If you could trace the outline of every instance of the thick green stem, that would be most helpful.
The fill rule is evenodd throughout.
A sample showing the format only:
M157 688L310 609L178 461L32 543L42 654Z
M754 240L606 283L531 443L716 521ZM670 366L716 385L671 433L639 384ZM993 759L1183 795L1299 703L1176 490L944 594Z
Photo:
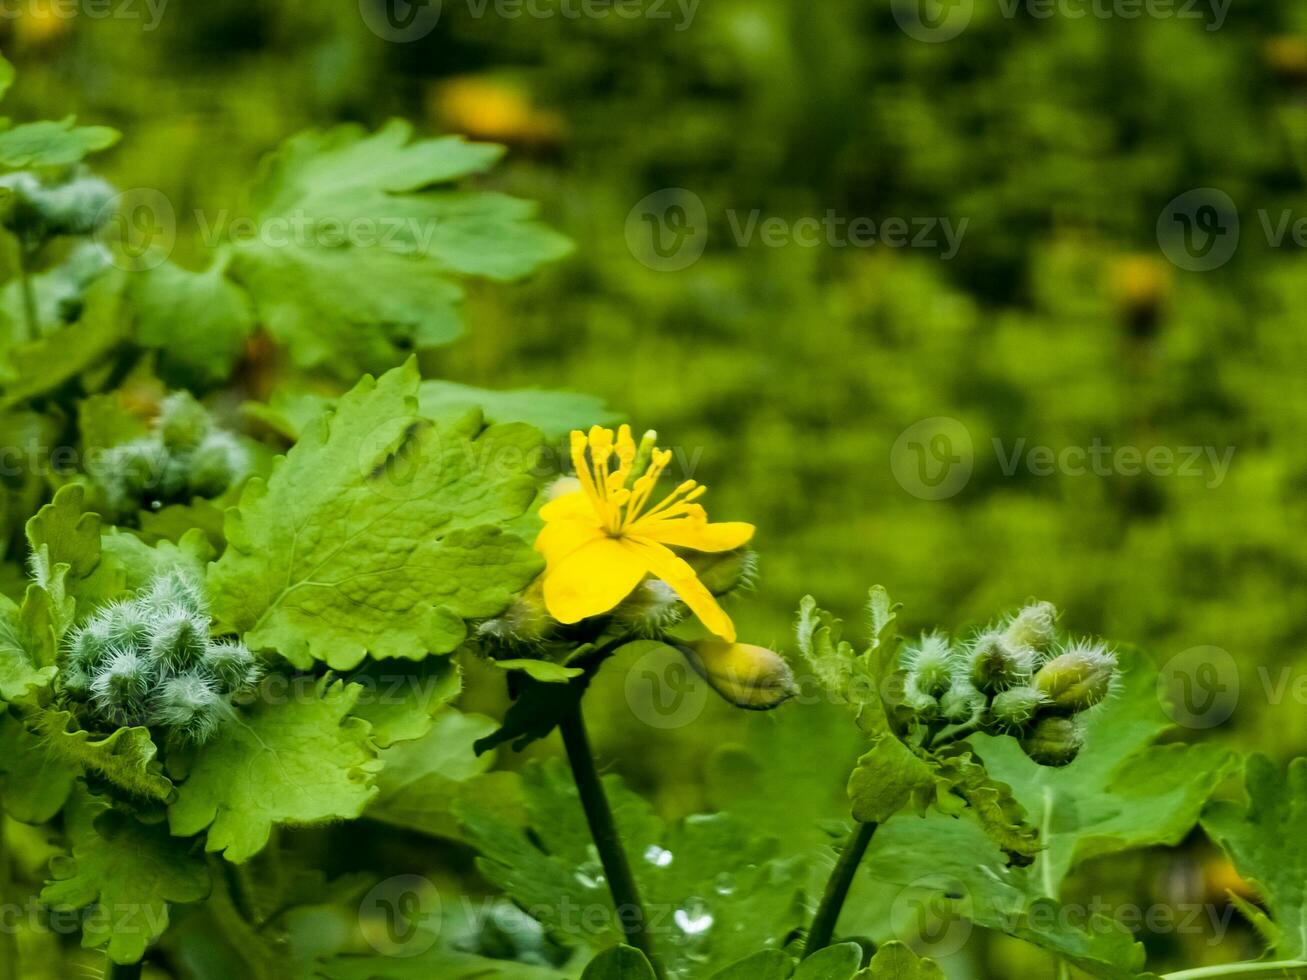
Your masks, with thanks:
M1184 970L1163 975L1162 980L1215 980L1220 977L1224 980L1235 980L1242 977L1265 976L1269 974L1284 978L1307 978L1307 961L1299 960L1284 960L1280 961L1251 962L1215 965Z
M142 972L142 962L131 964L118 964L109 962L105 980L139 980Z
M592 838L599 856L616 910L618 922L627 944L643 952L649 960L660 978L665 974L656 957L645 910L598 774L581 712L579 696L562 717L559 727Z
M857 869L868 847L877 826L874 822L858 823L856 829L847 842L827 883L825 892L810 929L803 953L805 958L830 944L844 903L851 887Z

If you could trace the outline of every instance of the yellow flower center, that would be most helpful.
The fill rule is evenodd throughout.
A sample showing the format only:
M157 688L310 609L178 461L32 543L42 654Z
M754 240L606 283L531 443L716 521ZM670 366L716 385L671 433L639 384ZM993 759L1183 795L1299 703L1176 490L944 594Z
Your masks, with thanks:
M693 480L686 480L652 507L648 505L656 484L672 459L672 451L653 447L654 432L647 432L639 447L634 443L629 425L621 425L615 440L611 430L594 426L587 435L575 430L571 435L571 456L582 489L592 506L600 524L611 537L620 537L641 523L689 516L700 509L694 502L708 489ZM636 476L637 463L647 455L648 467Z

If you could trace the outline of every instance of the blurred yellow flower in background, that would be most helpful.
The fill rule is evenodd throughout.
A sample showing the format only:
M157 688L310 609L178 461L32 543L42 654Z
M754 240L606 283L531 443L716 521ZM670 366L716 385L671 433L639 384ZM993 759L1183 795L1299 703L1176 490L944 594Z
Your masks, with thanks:
M554 112L539 109L532 105L527 90L508 82L486 77L464 76L442 82L434 91L434 108L445 127L452 132L460 132L473 138L512 143L551 144L562 138L563 120Z
M635 445L629 426L623 425L617 432L596 426L587 433L572 431L570 451L581 488L550 501L539 512L545 524L534 545L546 560L543 588L546 607L556 620L570 624L614 609L647 574L666 582L709 630L731 643L737 638L734 624L688 563L670 549L676 547L705 552L730 551L743 545L753 536L754 526L743 522L709 523L703 507L695 502L707 489L693 480L686 480L654 506L647 506L657 482L672 457L671 451L652 448L653 433L647 434L640 448ZM637 472L645 455L648 450L649 466L644 473Z

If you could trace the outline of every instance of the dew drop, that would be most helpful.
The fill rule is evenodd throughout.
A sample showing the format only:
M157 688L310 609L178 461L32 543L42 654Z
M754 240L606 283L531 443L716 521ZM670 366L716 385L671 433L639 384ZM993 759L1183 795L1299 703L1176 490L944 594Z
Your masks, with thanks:
M579 866L575 874L575 879L584 887L590 889L597 889L603 886L605 882L601 864L592 861Z
M701 899L690 898L683 907L676 910L673 917L676 924L686 936L699 936L707 932L714 923L714 918L707 906Z
M718 895L729 896L735 892L737 886L734 878L729 872L722 872L715 877L714 882L714 889Z
M669 866L673 861L673 853L656 845L650 845L644 853L644 859L649 863L660 868Z

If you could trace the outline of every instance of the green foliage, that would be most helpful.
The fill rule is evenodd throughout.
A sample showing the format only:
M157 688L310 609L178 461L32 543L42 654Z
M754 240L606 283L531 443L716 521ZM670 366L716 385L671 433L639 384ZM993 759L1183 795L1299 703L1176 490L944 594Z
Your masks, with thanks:
M640 951L628 946L618 945L602 952L589 963L581 975L581 980L656 980L656 975L647 958Z
M494 752L477 754L473 743L494 731L499 724L491 718L444 708L433 718L430 730L421 738L396 743L379 754L383 765L377 780L378 794L366 811L368 818L437 837L461 839L462 833L453 810L467 800L493 810L502 817L514 816L521 807L519 777L513 772L491 771L496 759Z
M1293 759L1285 774L1265 756L1255 754L1248 759L1245 776L1247 804L1224 801L1213 803L1202 815L1203 829L1226 850L1241 875L1254 886L1267 912L1242 899L1235 900L1263 934L1269 947L1280 960L1307 960L1307 892L1304 888L1304 854L1300 832L1307 809L1307 759Z
M0 135L0 206L0 450L0 587L0 795L6 814L2 905L34 896L54 847L50 902L87 908L86 946L198 979L651 976L613 927L567 930L544 910L573 900L610 908L578 804L559 769L484 750L503 743L546 757L558 715L584 695L596 745L651 802L608 783L650 909L673 913L656 944L684 977L940 978L900 913L917 906L968 934L947 975L1145 977L1144 969L1206 968L1248 953L1246 936L1158 935L1075 914L1086 894L1143 896L1165 868L1166 901L1204 901L1219 881L1282 961L1248 964L1264 974L1301 969L1301 769L1253 757L1242 798L1208 802L1237 767L1232 745L1301 750L1303 714L1269 687L1295 675L1303 633L1301 507L1301 255L1260 242L1255 226L1301 207L1305 19L1284 2L1236 12L1216 31L1183 18L1040 18L977 5L965 33L947 44L920 44L892 11L847 2L702 5L689 33L653 18L472 18L446 4L438 30L414 45L379 43L364 6L289 1L261 11L217 1L143 31L118 19L10 17L3 32L25 69ZM714 594L757 586L741 631L783 637L788 597L812 590L839 609L861 601L852 567L874 567L914 612L912 621L873 589L869 649L841 640L838 621L805 600L799 624L803 702L771 717L720 713L701 681L748 703L758 691L708 664L684 674L694 724L655 730L637 716L639 674L615 669L665 639L692 650L677 604L647 587L589 634L557 629L531 596L536 488L558 468L534 450L613 411L678 432L688 475L703 476L721 509L757 523L763 579L747 551L695 566ZM141 625L123 611L169 575L207 575L224 640L198 612L154 652L170 672L191 652L211 675L263 652L273 682L205 742L170 738L74 695L79 637ZM1098 632L1174 652L1212 643L1235 652L1243 692L1227 730L1196 746L1178 741L1152 660L1069 639L1045 602L991 626L897 644L923 624L975 622L1037 588ZM762 215L935 216L969 221L965 245L945 262L919 249L797 249L729 241L727 228L756 206ZM1226 188L1245 221L1239 252L1216 274L1175 274L1157 253L1159 209L1184 188ZM166 496L135 482L140 471L198 454L193 403L151 433L155 389L189 390L220 414L241 403L251 464L299 442L222 523L240 480L227 445L172 473ZM1004 458L1021 446L1234 451L1214 482L1148 472L1041 476ZM705 205L708 248L675 275L632 262L633 202L662 186L685 187ZM948 416L967 437L968 479L946 503L921 499L896 464L895 439L924 414ZM878 826L839 923L845 943L794 959L851 805ZM0 932L0 979L101 972L103 960L21 926ZM383 953L407 906L366 896L376 880L411 870L438 884L442 920L421 922L400 955ZM175 210L177 237L136 253L137 213L118 211L115 187L157 188ZM120 506L83 480L91 450L144 440L118 457ZM369 128L397 110L512 145L512 152L455 137L423 138L403 122ZM117 133L57 117L72 109L129 131L99 172L84 163ZM569 248L519 196L544 199L583 254L536 276ZM150 912L146 930L104 928L94 913L124 903ZM267 157L246 201L231 211L258 154L301 125L309 128ZM510 903L531 901L565 946ZM1197 815L1230 860L1206 857ZM369 699L390 678L404 681L399 699ZM79 434L84 461L52 462ZM312 697L278 701L281 685L306 684ZM422 367L381 376L416 349ZM521 290L478 281L532 278Z
M311 825L359 816L377 793L374 783L379 766L368 723L350 714L362 688L324 680L306 697L277 698L266 690L236 725L226 726L193 757L169 764L173 777L180 780L175 799L168 805L168 820L172 833L187 836L206 831L206 851L219 852L231 863L244 863L264 848L275 825Z
M98 906L86 919L82 945L90 948L105 946L111 962L125 964L140 961L146 949L168 926L170 903L198 902L209 893L209 872L202 859L194 856L189 842L168 836L162 825L148 826L112 810L97 817L91 830L74 844L71 856L54 860L51 867L53 879L42 892L41 900L56 909L76 909L91 905Z
M1152 744L1175 727L1157 700L1155 669L1150 659L1140 651L1127 653L1119 693L1091 713L1084 731L1084 746L1074 761L1060 769L1038 764L1009 738L981 734L968 740L992 776L1008 784L1033 825L1042 828L1042 849L1032 870L1049 896L1056 896L1070 868L1083 861L1136 848L1177 844L1192 830L1209 796L1238 763L1233 753L1217 744Z
M0 164L9 167L60 167L77 163L90 154L110 147L118 141L120 134L111 128L103 126L75 126L75 117L70 116L58 121L43 121L21 124L0 132Z
M452 651L466 637L466 619L498 614L540 568L531 547L502 528L525 511L537 492L530 470L540 435L522 424L483 428L475 412L448 426L437 426L417 413L417 371L411 363L376 380L365 379L332 410L316 419L267 481L251 480L225 527L229 546L210 574L209 588L219 622L243 632L251 648L275 650L300 667L320 660L338 668L352 668L365 656L415 658Z
M617 421L617 415L595 396L571 392L525 389L500 391L478 388L450 381L428 380L421 383L418 396L422 413L433 418L456 416L474 408L480 409L487 423L525 422L537 428L550 440L559 440L573 430L587 430L594 425L608 425Z
M449 138L411 142L412 126L395 120L372 135L352 126L295 137L265 161L251 194L257 222L266 229L279 223L308 230L301 238L284 234L285 241L235 241L229 274L249 292L260 320L300 367L324 367L345 378L394 365L403 350L447 344L460 333L458 276L473 275L503 280L519 278L570 250L566 239L532 222L533 206L502 195L434 188L490 167L502 152L497 147Z
M706 971L731 963L753 950L781 940L797 923L797 865L778 857L778 842L752 836L745 820L725 814L699 815L668 827L645 803L610 776L604 783L646 906L657 911L658 923L651 923L655 935L664 935L661 951L670 968ZM481 855L477 865L485 877L556 934L583 948L603 947L620 939L601 868L588 841L577 795L564 768L552 764L530 766L522 774L530 837L483 806L464 802L458 809L469 840Z

